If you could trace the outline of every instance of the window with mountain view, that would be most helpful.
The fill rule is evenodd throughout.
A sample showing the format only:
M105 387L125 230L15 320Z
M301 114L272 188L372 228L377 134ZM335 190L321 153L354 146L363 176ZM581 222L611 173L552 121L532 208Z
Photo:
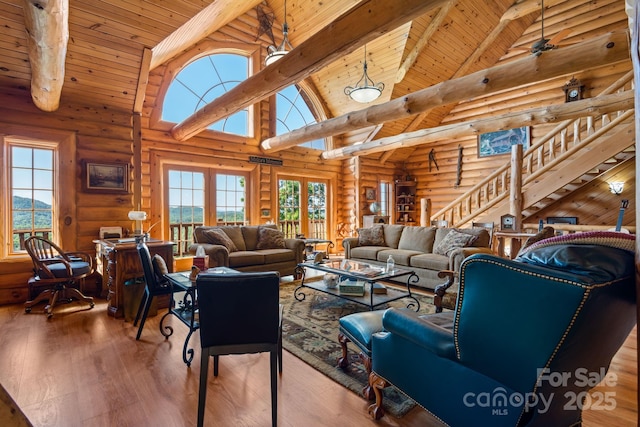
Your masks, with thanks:
M168 197L169 235L171 240L176 243L175 250L176 257L187 254L189 246L193 243L193 229L197 226L206 224L227 225L241 225L245 223L247 217L246 206L246 176L207 168L194 168L189 170L172 168L168 172Z
M10 253L24 253L24 240L33 235L39 235L54 240L54 199L55 153L53 149L18 143L9 143L9 149L11 209L11 233L13 241L11 246Z

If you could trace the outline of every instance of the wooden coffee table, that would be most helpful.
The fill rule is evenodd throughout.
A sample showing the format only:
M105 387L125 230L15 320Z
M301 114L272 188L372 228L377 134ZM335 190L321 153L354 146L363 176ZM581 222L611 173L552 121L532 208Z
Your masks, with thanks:
M385 272L383 267L351 260L347 260L350 268L344 265L343 260L334 260L320 263L306 262L298 264L295 274L300 274L302 278L301 283L294 291L294 297L299 301L305 300L304 288L312 289L363 305L372 310L391 301L407 298L411 300L406 306L419 312L420 302L411 292L411 284L415 284L419 279L414 271L397 267L390 273ZM305 278L307 269L315 270L336 275L342 279L353 279L365 282L365 291L363 296L357 296L341 294L338 287L334 288L327 287L323 280L305 282ZM387 286L391 279L399 278L406 276L406 290ZM387 293L383 294L373 293L372 287L375 282L385 285Z

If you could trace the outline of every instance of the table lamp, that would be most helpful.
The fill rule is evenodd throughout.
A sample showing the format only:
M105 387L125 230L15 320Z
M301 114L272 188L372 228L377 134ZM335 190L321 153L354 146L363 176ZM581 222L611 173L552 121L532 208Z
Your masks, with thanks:
M140 236L143 234L142 229L142 221L146 220L147 219L147 215L145 211L129 211L128 214L128 218L133 221L135 221L134 236Z

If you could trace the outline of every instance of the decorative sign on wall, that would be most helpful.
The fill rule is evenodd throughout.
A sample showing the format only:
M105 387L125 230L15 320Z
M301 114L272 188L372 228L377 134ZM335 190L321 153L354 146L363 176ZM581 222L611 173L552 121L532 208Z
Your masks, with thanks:
M280 159L276 159L263 157L255 156L250 156L249 158L249 162L254 163L273 165L278 166L282 166L284 162Z
M478 137L478 157L485 157L510 153L512 145L519 144L523 145L523 151L527 150L530 144L530 127L528 126L518 128L487 133L481 134Z

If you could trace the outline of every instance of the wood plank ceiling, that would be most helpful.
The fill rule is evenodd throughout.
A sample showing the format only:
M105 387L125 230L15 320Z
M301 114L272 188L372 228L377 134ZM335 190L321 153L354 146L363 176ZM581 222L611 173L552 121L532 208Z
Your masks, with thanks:
M439 83L529 55L528 48L541 37L540 0L497 0L489 2L482 0L458 0L432 9L426 13L366 43L369 74L374 81L386 83L382 96L372 104L363 105L349 99L343 92L345 86L354 84L362 74L363 44L310 75L308 81L323 101L328 117L335 117L404 96ZM151 49L214 2L210 0L88 0L69 2L69 40L61 102L71 106L88 105L122 111L133 111L144 50ZM567 28L571 30L560 44L581 42L614 30L625 30L627 26L623 0L546 0L544 37L551 38ZM29 91L32 69L30 64L25 26L24 2L0 0L0 20L2 31L0 42L0 90L12 94ZM289 0L286 6L290 43L296 48L354 7L366 5L372 0ZM453 105L443 105L426 113L340 135L339 144L352 144L367 138L382 138L454 121L455 112L472 99ZM281 24L284 20L284 0L264 0L260 6L275 16L274 32L276 43L281 40ZM256 8L251 8L237 19L255 26L255 34L238 34L248 42L257 42L258 24ZM415 60L396 83L396 75L415 48L419 50ZM391 156L393 161L407 158L413 149L397 149ZM214 0L235 6L240 14L248 2ZM233 33L235 27L233 21L221 31L227 34ZM265 45L271 42L265 34L258 39ZM530 84L512 90L526 91Z

